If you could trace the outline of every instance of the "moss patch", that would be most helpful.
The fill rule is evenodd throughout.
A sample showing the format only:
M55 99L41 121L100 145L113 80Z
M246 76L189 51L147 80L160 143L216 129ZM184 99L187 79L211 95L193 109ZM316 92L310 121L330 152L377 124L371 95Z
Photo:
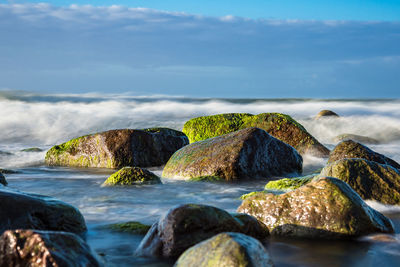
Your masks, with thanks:
M308 175L308 176L293 178L284 178L279 180L273 181L268 182L265 186L266 191L267 190L282 190L287 191L296 189L310 182L315 176L313 175Z
M146 225L136 221L128 221L130 222L111 224L106 226L106 228L116 231L134 234L145 235L150 228L151 227L150 225Z
M224 182L225 180L224 178L217 176L201 176L199 177L195 177L191 178L188 180L186 181L193 182Z
M148 184L153 184L162 183L159 177L153 173L145 169L137 167L125 167L110 176L103 184L103 186L122 185L127 185Z

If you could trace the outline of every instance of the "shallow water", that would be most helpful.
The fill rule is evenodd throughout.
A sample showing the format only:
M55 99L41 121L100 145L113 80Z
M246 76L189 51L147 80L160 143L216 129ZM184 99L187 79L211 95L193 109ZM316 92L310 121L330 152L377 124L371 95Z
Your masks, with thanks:
M109 266L170 266L174 263L133 257L133 253L143 236L118 233L102 228L106 224L119 222L134 221L151 224L170 208L182 203L198 203L212 205L233 213L240 204L239 196L252 191L262 190L266 182L261 180L233 184L211 183L190 183L162 178L163 184L157 185L122 187L101 187L102 182L114 171L105 169L50 167L44 165L45 151L53 145L83 134L117 128L135 128L165 126L180 129L186 120L193 117L224 112L248 112L254 114L264 112L283 112L292 116L305 126L309 132L330 148L334 147L333 137L343 133L366 135L380 140L382 144L368 146L400 162L400 102L396 100L337 100L333 101L315 100L269 100L142 98L118 96L24 96L4 97L0 95L0 152L0 168L9 168L20 172L6 175L10 187L27 192L52 196L75 206L83 213L88 226L87 241L96 252L100 253ZM379 264L383 266L400 266L400 242L384 243L365 239L357 241L321 241L278 239L270 239L267 246L276 266L371 266ZM400 240L400 206L387 206L374 202L367 203L386 214L395 224L396 238ZM309 157L304 157L304 174L310 173L324 166L326 160ZM321 109L332 109L343 117L335 119L312 120L313 116ZM40 147L44 152L20 152L26 147ZM161 176L162 167L150 169Z

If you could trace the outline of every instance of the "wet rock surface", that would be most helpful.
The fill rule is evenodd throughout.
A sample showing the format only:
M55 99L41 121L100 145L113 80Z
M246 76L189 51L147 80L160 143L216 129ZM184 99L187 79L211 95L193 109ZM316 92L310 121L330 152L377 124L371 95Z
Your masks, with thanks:
M373 233L392 233L394 230L391 221L383 215L375 210L369 207L353 189L344 182L338 179L330 177L322 177L286 194L276 195L270 193L258 192L244 199L237 212L248 213L261 221L268 227L272 235L283 236L287 236L299 238L311 238L334 239L349 238L356 237Z
M218 177L222 180L231 181L243 179L266 178L275 175L281 175L291 173L301 173L302 169L302 158L294 148L273 137L263 130L258 128L247 128L235 132L209 139L193 143L184 147L172 155L164 168L162 176L167 178L188 179L199 177Z
M103 186L126 185L130 185L151 184L158 184L162 182L159 177L150 171L146 169L138 167L125 167L110 176L103 184Z

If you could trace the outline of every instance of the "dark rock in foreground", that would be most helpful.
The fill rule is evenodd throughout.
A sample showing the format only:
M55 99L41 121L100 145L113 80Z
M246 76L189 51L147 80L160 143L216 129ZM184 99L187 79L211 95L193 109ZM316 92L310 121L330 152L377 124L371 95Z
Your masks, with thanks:
M173 153L188 143L187 137L181 132L166 128L151 128L153 129L137 130L129 129L113 130L80 137L59 145L54 146L47 152L45 160L48 165L65 166L90 167L117 168L128 166L137 166L141 167L158 166L165 164Z
M25 229L48 230L71 232L81 234L86 231L86 225L83 217L79 210L63 202L47 197L36 195L32 195L19 192L15 192L5 188L0 188L0 201L1 205L0 214L0 233L6 230L13 229Z
M181 267L194 266L198 267L219 266L242 267L246 266L250 267L264 267L273 266L272 260L264 247L258 240L246 235L238 233L227 232L219 234L196 245L185 251L179 258L175 265L177 267Z
M247 128L235 132L190 144L175 152L165 166L162 175L168 178L186 179L211 176L214 177L219 177L223 180L230 181L244 179L263 178L291 173L301 173L302 169L302 158L294 148L271 136L263 130L258 128Z
M330 110L322 110L316 115L315 119L318 119L322 117L338 117L340 116L336 113Z
M251 235L256 238L262 240L268 236L268 231L265 226L256 220L245 217L238 219L225 211L211 206L192 204L185 204L170 209L158 222L153 225L144 238L137 249L136 254L140 256L174 258L179 257L186 249L219 233L224 232L239 232Z
M354 159L345 159L339 160L327 165L321 172L320 176L332 176L344 181L348 184L364 199L369 199L376 200L383 203L395 205L400 203L400 171L389 165L381 164L363 159L352 158Z
M334 142L339 142L343 141L352 140L356 142L367 144L377 144L381 143L377 140L373 138L365 136L358 135L352 134L343 134L339 135L334 138Z
M62 266L75 267L89 267L102 266L96 255L92 252L88 245L78 236L72 233L51 231L19 230L10 230L3 233L0 240L0 266L21 266L50 267Z
M222 114L200 117L192 119L186 122L183 128L183 132L187 135L191 143L222 135L230 133L239 130L251 127L256 127L264 130L274 137L292 146L301 154L311 154L317 156L327 157L329 153L328 149L317 141L304 127L288 115L277 113L263 113L258 115L254 115L246 113L230 113L228 114Z
M157 184L162 182L159 177L153 173L146 169L141 168L137 167L125 167L110 176L103 184L103 186L124 185L129 185L152 184Z
M3 186L7 186L8 182L7 182L5 177L1 172L0 175L0 184L5 185Z
M328 160L328 163L332 163L335 161L347 158L360 158L376 162L382 164L386 164L398 169L400 169L400 164L393 160L381 154L376 152L365 146L359 143L352 140L347 140L349 141L344 141L338 144L332 151Z
M252 215L265 224L269 229L272 235L297 237L300 238L318 238L331 239L356 237L373 233L390 233L394 232L393 226L390 220L380 213L369 207L353 189L344 182L338 179L329 177L323 177L293 191L279 195L275 195L270 193L258 192L246 198L238 209L238 211Z

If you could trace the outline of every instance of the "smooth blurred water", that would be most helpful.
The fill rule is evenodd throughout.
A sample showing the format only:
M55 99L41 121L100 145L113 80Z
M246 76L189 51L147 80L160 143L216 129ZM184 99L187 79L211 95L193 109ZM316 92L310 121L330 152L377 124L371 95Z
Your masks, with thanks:
M246 112L255 114L265 112L282 112L290 115L301 123L312 134L329 148L334 148L333 137L345 133L364 135L380 140L381 144L368 146L400 162L400 100L317 100L285 99L272 100L248 99L192 99L182 98L80 95L51 96L22 94L0 94L0 167L20 171L14 174L5 174L10 187L27 192L52 196L75 206L82 212L89 227L87 239L92 248L102 255L109 266L170 266L174 263L133 257L133 253L143 236L118 233L102 228L106 224L119 222L134 221L151 224L170 208L182 203L198 203L212 205L233 213L240 204L239 196L252 191L262 190L266 182L261 180L234 184L212 183L192 183L162 179L163 184L125 187L100 187L113 170L55 167L44 166L45 151L53 145L77 136L100 131L119 128L138 128L164 126L180 130L186 120L198 116L230 112ZM276 266L376 266L400 266L400 242L384 243L369 240L351 241L323 241L271 239L267 246ZM396 238L400 240L400 206L386 206L373 201L368 204L383 212L394 221L396 229ZM327 160L304 156L304 173L309 173L324 166ZM330 109L339 114L341 118L312 119L322 109ZM23 152L19 150L30 147L40 147L44 152ZM161 176L162 167L150 169Z

